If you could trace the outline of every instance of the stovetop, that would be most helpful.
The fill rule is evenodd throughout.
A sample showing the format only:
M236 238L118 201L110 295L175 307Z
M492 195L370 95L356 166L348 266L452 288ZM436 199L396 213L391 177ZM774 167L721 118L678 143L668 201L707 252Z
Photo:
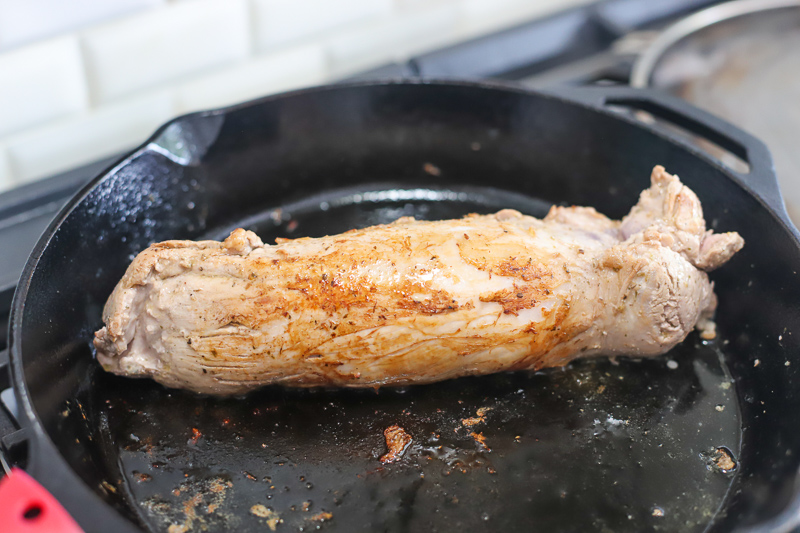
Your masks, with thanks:
M355 79L398 78L402 77L495 79L516 81L532 88L543 88L556 85L627 84L636 57L660 28L690 13L717 3L720 0L604 0L564 11L495 33L361 73ZM94 177L117 161L123 154L113 156L19 188L0 195L0 283L0 391L9 387L6 352L8 317L15 286L29 254L43 232L66 202ZM0 435L8 435L9 418L0 406ZM8 407L9 394L3 394L4 406ZM10 444L3 441L3 449Z

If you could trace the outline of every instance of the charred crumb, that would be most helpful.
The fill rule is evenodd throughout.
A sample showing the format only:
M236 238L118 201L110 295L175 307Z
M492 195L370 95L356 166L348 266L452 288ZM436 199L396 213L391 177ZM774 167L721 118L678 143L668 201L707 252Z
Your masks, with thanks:
M309 518L308 519L308 520L320 522L328 521L332 519L333 518L333 514L332 513L323 511Z
M485 437L482 433L478 432L471 432L470 434L473 438L485 451L490 452L491 448L487 445Z
M384 435L386 446L388 450L379 460L384 464L388 464L398 461L402 456L412 441L412 437L401 427L397 425L392 425L384 430Z
M727 448L723 447L719 447L715 449L714 461L715 465L723 472L729 472L735 469L737 465L733 458L732 454Z
M271 531L276 531L278 524L283 523L283 519L273 510L261 504L255 504L250 509L250 513L260 518L264 518L267 525Z
M484 421L482 418L474 417L469 417L471 418L466 418L461 420L462 425L469 427L480 423Z
M153 479L151 475L145 473L137 472L133 472L133 477L138 483L142 483L150 481Z
M738 466L732 452L726 446L719 446L708 451L702 452L699 455L705 460L707 468L712 471L716 470L724 474L731 474Z
M440 176L441 174L441 169L435 165L429 162L426 162L423 166L423 170L428 174L434 176Z
M179 497L185 494L185 498L177 506L156 498L152 498L143 502L143 507L152 515L161 519L169 533L183 533L194 530L207 530L210 524L219 521L226 523L232 518L219 510L227 496L227 491L233 486L232 482L219 478L215 478L199 481L188 481L171 491L174 496Z
M477 410L475 417L465 418L461 420L462 426L469 427L485 422L485 417L487 413L493 409L492 407L482 407Z

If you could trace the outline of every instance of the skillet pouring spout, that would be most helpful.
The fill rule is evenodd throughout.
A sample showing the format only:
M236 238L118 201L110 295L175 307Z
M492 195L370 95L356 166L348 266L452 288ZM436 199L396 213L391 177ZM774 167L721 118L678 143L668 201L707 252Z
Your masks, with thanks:
M623 220L612 220L590 207L555 207L541 220L512 209L443 221L423 221L408 217L384 224L319 238L277 239L276 245L266 245L252 232L239 228L223 241L167 241L152 245L136 257L106 303L103 315L105 326L95 334L96 357L106 371L133 377L150 377L167 386L218 395L237 395L265 385L363 387L428 383L469 375L562 366L576 358L605 355L655 356L667 352L697 327L713 338L712 315L717 303L707 272L727 262L745 243L737 233L714 234L706 225L697 195L658 165L651 174L651 185Z

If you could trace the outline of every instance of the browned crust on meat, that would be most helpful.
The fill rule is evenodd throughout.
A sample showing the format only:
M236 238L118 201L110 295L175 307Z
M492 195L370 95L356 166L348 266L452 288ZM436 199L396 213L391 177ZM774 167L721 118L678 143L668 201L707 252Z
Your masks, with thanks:
M513 290L504 290L480 297L480 301L485 302L492 302L500 304L503 308L503 312L507 314L518 315L519 311L535 307L543 291L537 287L529 285L519 285L515 284Z
M408 283L394 291L398 296L396 303L397 308L407 311L411 314L419 314L428 316L433 315L449 313L458 310L459 307L457 303L448 292L441 290L432 290L420 284L414 283ZM418 294L424 291L424 298L415 297L414 294Z
M515 257L508 257L489 268L489 271L493 274L518 278L526 282L532 282L547 277L552 278L552 272L541 265L534 263L532 257L528 257L526 261Z

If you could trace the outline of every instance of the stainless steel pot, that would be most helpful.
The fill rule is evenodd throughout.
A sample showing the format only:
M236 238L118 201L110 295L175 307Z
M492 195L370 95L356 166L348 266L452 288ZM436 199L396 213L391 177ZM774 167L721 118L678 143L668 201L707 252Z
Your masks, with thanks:
M751 132L766 142L774 156L777 173L788 209L795 223L800 223L800 151L796 147L800 134L800 0L739 0L718 5L699 12L670 26L654 40L635 65L631 80L632 86L657 88L678 96ZM713 153L725 162L726 156L720 153Z

